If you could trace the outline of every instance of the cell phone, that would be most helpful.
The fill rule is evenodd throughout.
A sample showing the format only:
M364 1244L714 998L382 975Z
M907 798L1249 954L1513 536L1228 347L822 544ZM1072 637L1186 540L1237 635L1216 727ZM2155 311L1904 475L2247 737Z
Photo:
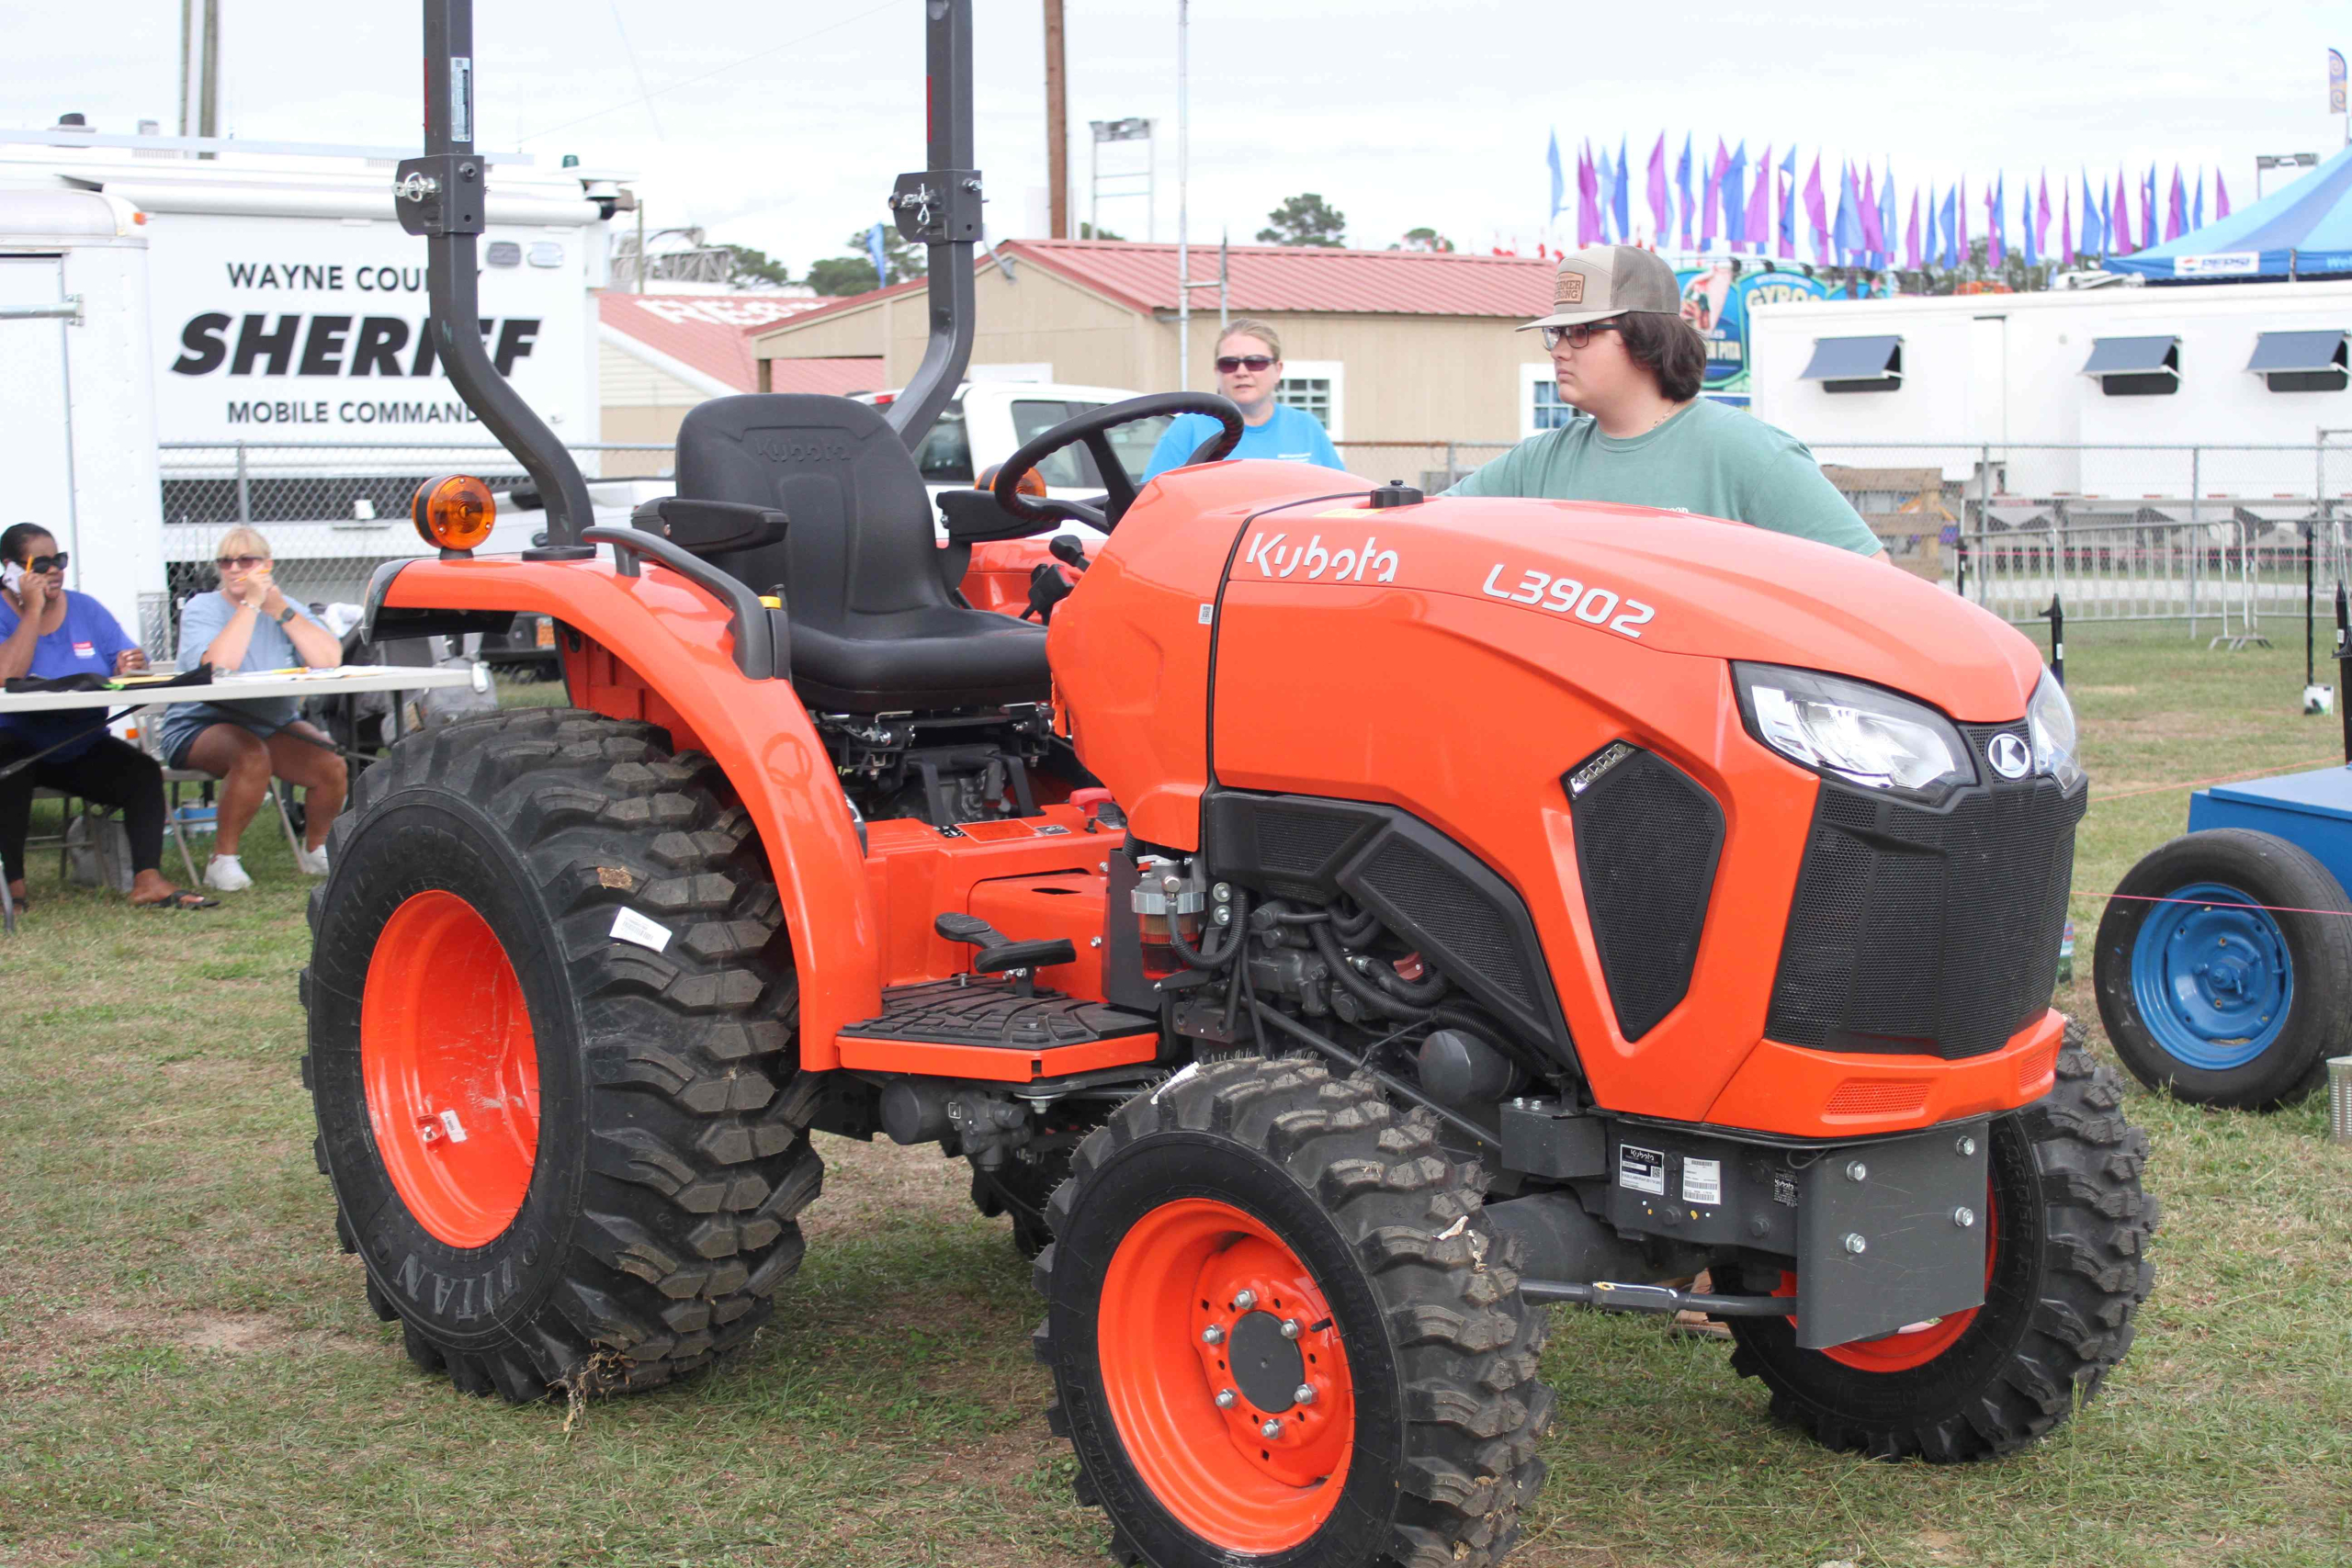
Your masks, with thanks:
M0 563L0 581L11 593L19 592L26 574L22 566L15 562Z

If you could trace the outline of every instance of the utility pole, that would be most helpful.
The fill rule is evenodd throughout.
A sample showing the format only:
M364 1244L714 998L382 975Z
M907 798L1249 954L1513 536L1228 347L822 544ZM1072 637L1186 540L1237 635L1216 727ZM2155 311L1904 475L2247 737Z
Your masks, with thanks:
M1065 67L1064 0L1044 0L1050 237L1057 240L1069 239L1067 108L1067 82Z
M1177 259L1179 302L1179 389L1189 390L1190 294L1188 222L1189 123L1188 41L1189 25L1189 0L1177 0L1178 190L1177 231Z
M219 83L219 0L182 0L182 33L179 135L210 138L218 136ZM214 155L206 152L198 155L209 159Z

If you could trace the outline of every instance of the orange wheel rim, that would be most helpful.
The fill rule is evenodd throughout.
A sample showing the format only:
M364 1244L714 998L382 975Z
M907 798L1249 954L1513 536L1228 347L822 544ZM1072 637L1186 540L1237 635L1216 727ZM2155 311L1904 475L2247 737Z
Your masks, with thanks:
M1325 1298L1295 1252L1266 1224L1229 1203L1186 1198L1150 1210L1123 1238L1105 1273L1098 1319L1098 1352L1106 1402L1129 1458L1161 1506L1190 1531L1221 1549L1251 1554L1281 1551L1306 1540L1331 1516L1345 1483L1355 1428L1352 1385L1342 1342Z
M1930 1363L1950 1349L1966 1333L1981 1308L1971 1308L1950 1314L1924 1324L1909 1325L1882 1337L1825 1348L1821 1353L1840 1364L1863 1371L1889 1373L1909 1371ZM1985 1284L1989 1294L1997 1244L1996 1216L1988 1183L1985 1214ZM1778 1294L1795 1295L1795 1275L1783 1271Z
M371 1129L392 1183L413 1217L434 1237L454 1247L478 1248L503 1234L520 1209L531 1181L539 1132L538 1075L534 1036L519 981L503 946L473 907L456 894L437 890L413 895L392 912L373 951L362 997L361 1065Z

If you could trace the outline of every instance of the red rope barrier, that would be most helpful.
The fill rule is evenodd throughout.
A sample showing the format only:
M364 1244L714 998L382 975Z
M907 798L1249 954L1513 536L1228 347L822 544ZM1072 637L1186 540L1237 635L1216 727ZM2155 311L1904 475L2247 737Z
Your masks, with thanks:
M2211 785L2247 780L2290 770L2318 768L2337 760L2332 754L2307 761L2284 764L2273 764L2232 774L2185 783L2152 785L2132 789L2107 793L2092 792L2092 804L2174 790L2204 788Z
M2110 893L2106 898L2157 904L2180 904L2207 908L2249 909L2275 913L2285 912L2352 918L2352 912L2346 911L2233 902L2211 899L2188 899L2127 895ZM2093 893L2075 893L2072 897L2082 899L2098 899L2102 896Z

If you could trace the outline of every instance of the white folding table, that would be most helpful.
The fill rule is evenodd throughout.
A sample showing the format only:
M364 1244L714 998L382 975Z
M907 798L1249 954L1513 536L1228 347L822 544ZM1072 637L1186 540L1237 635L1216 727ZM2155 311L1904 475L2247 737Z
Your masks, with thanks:
M218 676L209 683L175 686L141 684L99 691L0 694L0 716L93 708L144 710L177 703L223 703L264 699L312 697L465 686L489 690L488 667L477 663L464 669L371 665L343 666L329 670L273 671ZM0 875L0 925L13 934L16 910L4 875Z

